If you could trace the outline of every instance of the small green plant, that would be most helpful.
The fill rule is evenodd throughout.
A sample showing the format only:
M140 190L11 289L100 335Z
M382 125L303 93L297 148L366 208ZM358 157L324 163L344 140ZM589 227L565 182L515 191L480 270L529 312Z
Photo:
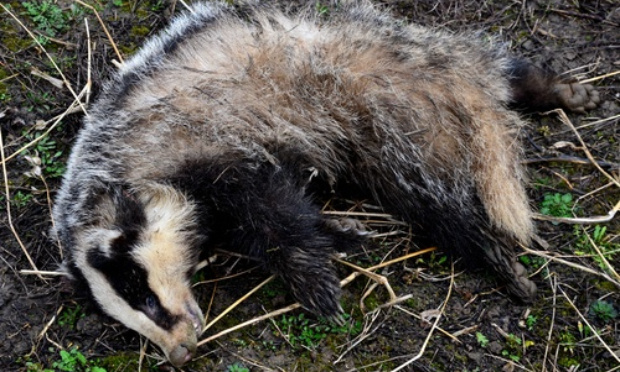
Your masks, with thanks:
M76 348L73 348L69 350L61 350L59 354L60 354L60 360L53 362L52 367L54 371L75 372L106 372L105 369L100 367L91 365L92 363L88 361L86 357ZM44 372L50 371L48 370L44 370Z
M544 199L541 204L540 213L546 215L558 217L572 217L571 211L573 198L572 194L567 193L565 194L555 193L553 194L545 194Z
M40 167L45 175L52 178L60 177L64 172L66 167L62 159L63 151L58 149L56 141L47 136L45 136L35 145L34 150L30 149L24 150L21 154L29 157L30 161ZM24 133L24 136L29 142L40 136L41 132L35 132L33 133Z
M82 312L81 306L76 304L75 307L65 308L60 314L58 318L58 324L61 326L66 327L70 329L74 329L79 319L85 316L84 312Z
M324 339L330 334L346 334L357 335L362 330L362 323L359 321L351 321L349 314L344 314L345 324L341 326L335 324L323 318L313 321L305 317L305 313L302 313L297 316L284 316L277 322L280 330L284 332L290 344L294 347L300 346L313 349Z
M521 346L523 342L521 338L511 333L505 336L506 344L506 349L502 350L501 355L515 362L519 362L521 358L522 350ZM534 344L529 342L528 344Z
M22 4L26 11L26 12L35 24L36 28L50 37L56 37L57 32L61 32L67 29L66 17L64 16L61 8L51 0L44 0L42 1L33 1L23 2Z
M249 372L249 369L241 364L237 363L235 363L231 365L228 365L226 371L229 372Z
M520 255L519 258L520 262L529 267L530 267L535 270L539 268L545 264L545 259L541 257L537 256L525 255Z
M12 197L11 204L12 204L18 208L22 208L28 205L29 201L32 199L33 195L29 193L25 193L21 191L17 191L16 193L12 195Z
M480 332L476 332L476 339L480 346L484 348L489 344L489 340L488 339L485 335Z
M528 330L531 331L538 320L538 318L532 315L529 315L526 319L526 325Z
M618 315L618 313L612 304L603 300L597 300L591 304L589 311L591 315L595 316L599 319L605 323L607 323L615 319Z

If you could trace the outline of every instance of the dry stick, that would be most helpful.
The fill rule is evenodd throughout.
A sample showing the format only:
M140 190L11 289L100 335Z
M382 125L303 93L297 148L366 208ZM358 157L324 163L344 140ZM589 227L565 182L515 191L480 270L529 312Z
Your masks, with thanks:
M586 123L576 127L576 129L581 129L593 126L599 124L604 123L608 121L614 120L620 118L620 114L618 114L613 116L598 120L591 122Z
M62 114L51 120L53 123L46 131L28 143L17 150L12 154L7 157L2 159L2 164L12 159L17 156L22 152L27 149L33 146L50 133L60 122L66 115L73 112L73 109L81 104L79 103L81 98L84 94L86 90L86 86L80 93L77 98L72 103Z
M616 186L620 187L620 182L601 168L588 149L585 143L576 129L566 114L562 109L557 109L549 112L554 112L558 114L561 121L572 129L580 143L583 148L583 150L588 158L597 169L606 177L611 181L616 184Z
M373 329L374 322L376 322L381 313L377 308L374 311L368 314L370 319L364 322L363 328L360 334L355 338L351 344L332 364L336 365L341 362L345 355L355 348L365 340L376 332L385 322L385 320L376 325Z
M620 288L620 282L606 274L572 262L559 258L553 256L549 254L539 251L531 249L526 246L519 243L520 246L525 252L554 261L573 268L578 269L583 271L594 275L599 276L610 282L619 288Z
M77 95L73 89L70 83L65 76L54 60L49 54L33 33L7 8L2 4L0 4L0 8L1 7L25 30L32 39L44 53L61 77L65 85L69 90L73 96L75 100L79 101L80 107L81 107L84 113L88 116L87 112L83 105L79 100Z
M614 218L616 213L620 210L620 200L610 211L607 215L603 216L579 217L580 218L557 217L549 216L538 213L533 213L533 218L538 220L551 221L562 223L571 224L596 224L605 223L610 221ZM608 187L607 185L604 187Z
M92 77L91 79L92 71L92 48L90 32L88 22L88 18L85 17L84 19L86 34L87 32L87 80L86 85L87 89L86 94L86 104L90 103L90 96L92 84Z
M549 346L550 346L555 322L556 312L557 306L556 308L557 300L557 278L554 276L549 276L550 284L552 289L553 297L552 316L547 337L547 339L544 356L543 357L543 367L541 372L546 372L546 362L549 351Z
M562 294L571 306L582 320L591 330L596 337L601 343L606 350L620 363L620 356L618 356L600 336L596 330L588 321L578 309L560 286L558 288Z
M34 270L38 271L38 269L20 238L14 226L12 221L11 204L10 202L11 200L9 188L8 177L6 168L3 138L1 131L0 132L0 154L2 162L2 166L3 176L5 188L6 208L8 219L9 226L13 234L25 255L31 266ZM37 276L44 281L44 278L40 275Z
M343 260L336 257L332 257L332 259L346 266L348 266L356 270L362 274L375 281L375 282L384 286L388 292L390 297L390 301L393 301L397 299L397 297L395 293L391 287L386 277L372 272L368 269L363 268Z
M237 330L254 324L266 319L272 318L291 311L299 308L302 306L298 303L295 303L286 307L252 319L225 330L217 334L211 336L199 342L196 346L200 346L212 341L222 336Z
M68 276L68 274L64 272L58 271L48 271L34 270L30 270L22 269L24 270L19 270L18 272L23 275L27 275L48 276L53 277L58 276Z
M453 341L458 342L456 343L462 344L462 342L458 337L458 335L469 333L465 329L453 334L449 332L438 326L437 330L442 333ZM425 321L421 316L414 313L396 304L395 308L421 321L429 322ZM474 328L474 330L478 328L478 326L470 327L470 328Z
M118 58L121 63L124 63L124 60L115 43L106 26L96 9L90 5L83 2L84 1L77 0L73 0L76 2L92 10L96 16L98 20L110 42Z
M203 328L202 333L203 333L207 330L223 317L231 311L242 302L253 294L266 284L272 281L275 277L275 275L272 275L250 291L245 295L240 298L231 305L223 312L219 315Z
M197 346L203 345L229 333L254 324L266 319L272 318L299 308L302 306L298 303L296 303L289 306L252 319L222 331L219 333L211 336L200 341ZM416 252L412 253L396 259L379 264L365 270L371 271L420 255L436 250L436 247L432 247ZM255 292L262 286L275 277L272 276L251 291L226 309L224 313L220 314L217 318L210 322L203 330L203 333L205 331L241 302ZM358 276L363 274L359 272L354 272L340 282L340 286L343 287L348 284Z
M589 83L609 77L614 76L620 74L620 70L618 70L616 71L602 75L588 79L586 79L578 82L582 84Z
M582 228L582 229L588 239L590 243L606 266L616 278L620 281L620 276L616 271L615 269L606 258L601 251L598 246L591 237L589 233L588 235L587 233L583 227ZM620 202L617 204L620 205Z
M422 357L431 338L437 326L442 314L444 313L446 307L452 292L452 290L454 283L454 262L451 266L451 271L452 275L450 284L446 298L443 303L441 307L440 311L422 346L422 347L417 355L406 362L402 364L396 368L391 371L396 372L401 370L405 368L412 363Z

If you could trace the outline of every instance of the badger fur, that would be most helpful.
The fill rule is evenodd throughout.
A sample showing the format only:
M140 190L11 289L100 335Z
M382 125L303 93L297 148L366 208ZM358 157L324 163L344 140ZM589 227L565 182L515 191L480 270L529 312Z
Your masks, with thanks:
M599 97L589 86L567 83L523 61L509 57L501 44L478 35L456 35L398 22L367 4L343 5L328 20L318 19L309 11L295 16L263 4L232 6L222 3L197 3L127 61L108 83L91 109L75 144L54 209L55 231L66 253L66 267L75 279L86 284L102 310L159 345L173 364L179 366L192 358L203 322L202 313L190 290L190 279L202 255L222 246L260 259L268 269L280 275L303 306L318 315L338 315L340 287L329 258L334 251L359 246L359 236L339 230L321 215L310 190L354 187L370 195L388 211L399 216L442 248L494 269L514 296L528 301L536 289L514 257L517 243L528 244L535 233L526 196L517 133L525 124L513 108L534 110L561 106L578 111L594 107Z

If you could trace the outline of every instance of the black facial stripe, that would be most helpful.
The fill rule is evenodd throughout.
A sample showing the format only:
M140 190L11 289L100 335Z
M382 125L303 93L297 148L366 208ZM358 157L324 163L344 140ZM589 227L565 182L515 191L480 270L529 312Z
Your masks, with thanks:
M122 298L133 308L143 312L153 320L157 325L166 330L170 330L179 320L181 316L172 314L162 306L157 296L151 289L148 284L148 274L146 269L136 262L133 259L128 253L117 253L113 257L109 258L102 254L98 248L90 251L87 258L90 265L101 272L106 278L116 293ZM146 311L146 300L148 296L154 296L157 305L154 311ZM93 292L97 288L91 288Z

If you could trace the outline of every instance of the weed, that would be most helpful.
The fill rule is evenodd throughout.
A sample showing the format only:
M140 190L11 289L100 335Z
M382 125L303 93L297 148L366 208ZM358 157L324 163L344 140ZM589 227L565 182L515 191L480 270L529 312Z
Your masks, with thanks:
M489 344L489 340L488 339L485 335L480 332L476 332L476 339L480 346L484 348Z
M51 37L56 37L57 32L61 32L67 29L67 24L66 19L62 12L61 8L51 0L44 0L42 1L23 2L22 4L26 11L26 12L35 24L36 28Z
M537 317L533 316L534 315L529 315L526 319L526 325L528 330L531 331L538 320Z
M581 227L575 224L573 233L576 238L574 245L574 250L577 255L589 255L598 265L603 271L609 271L607 265L593 247L592 243L596 244L600 251L607 261L613 262L614 259L614 255L620 252L620 243L616 243L610 240L607 234L607 226L595 225L591 231L587 229L585 230Z
M577 340L576 337L568 330L566 329L560 333L560 345L563 345L562 350L565 352L570 352L570 354L574 354L574 349L576 345Z
M567 193L565 194L556 193L552 194L548 193L544 195L544 199L541 204L540 213L546 215L558 217L572 217L571 211L573 198L572 194Z
M28 205L29 201L32 199L33 195L28 193L24 193L21 191L17 191L16 193L12 195L12 199L11 201L14 206L18 208L22 208Z
M502 350L501 355L515 362L519 362L521 358L523 349L522 350L523 341L521 338L511 333L505 336L506 344L506 349ZM534 344L532 341L526 341L525 348Z
M519 258L520 262L527 266L532 268L532 269L536 270L541 267L545 264L545 259L541 257L537 256L525 255L521 255L523 256L519 256Z
M241 364L237 363L235 363L231 365L228 365L226 371L229 372L249 372L249 369Z
M343 318L347 321L345 325L341 326L336 325L329 321L323 318L318 319L315 323L306 317L303 312L297 316L283 316L278 322L278 326L293 347L300 346L312 349L316 348L318 344L330 334L346 334L357 335L362 330L362 323L359 321L349 321L350 316L344 313Z
M605 323L607 323L613 320L618 316L618 312L617 312L612 304L603 300L597 300L591 304L589 311L591 315L595 316Z
M70 329L74 329L79 319L84 317L86 313L82 312L82 307L76 304L75 307L69 308L65 308L61 313L58 318L58 324L63 327L66 327Z
M40 364L31 362L26 362L26 370L29 372L54 372L58 371L69 372L106 372L106 369L93 365L93 362L87 360L87 359L76 347L69 350L61 350L59 354L61 359L52 363L52 368L43 368Z
M33 163L40 164L40 166L47 177L55 178L62 176L65 170L65 164L60 160L63 154L63 150L58 150L56 141L47 136L45 136L35 145L34 150L28 149L22 152L22 154L31 158ZM30 133L25 132L24 137L29 141L31 141L38 137L41 133L38 132Z

